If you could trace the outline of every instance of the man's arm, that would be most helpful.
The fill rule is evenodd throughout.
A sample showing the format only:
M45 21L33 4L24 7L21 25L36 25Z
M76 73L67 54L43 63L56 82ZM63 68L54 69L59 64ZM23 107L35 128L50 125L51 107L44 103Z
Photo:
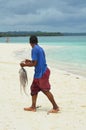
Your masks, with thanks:
M37 62L38 61L33 61L26 59L26 60L20 63L21 68L22 67L27 67L25 66L31 67L36 66Z

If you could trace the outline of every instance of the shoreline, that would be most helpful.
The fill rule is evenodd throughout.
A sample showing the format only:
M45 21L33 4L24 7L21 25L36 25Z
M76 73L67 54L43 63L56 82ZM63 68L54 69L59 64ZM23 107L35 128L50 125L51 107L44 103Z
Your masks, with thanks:
M16 57L16 61L20 61L29 57L30 58L31 58L30 54L31 48L28 44L30 43L21 44L23 43L17 43L19 44L15 43L3 43L5 44L1 43L0 42L0 47L4 48L3 47L3 45L6 49L6 46L9 46L9 49L12 49L13 46L14 50L16 47L16 49L17 50L13 51L13 56ZM86 75L84 67L82 70L82 67L76 67L73 65L72 64L68 65L66 64L68 63L63 63L60 61L61 62L58 61L57 63L57 61L53 63L51 58L51 61L50 58L47 58L48 65L52 68L53 66L53 68L57 68L59 70L63 71L64 73L64 71L71 74L76 75L76 76L86 78ZM48 49L56 48L52 45L48 46L50 45L40 45L45 49L46 55L48 55L47 52L48 51L50 50ZM64 47L65 46L56 46L57 49ZM0 65L2 63L4 63L7 61L2 61L4 60L0 61ZM19 49L17 49L18 46ZM10 62L12 62L11 60Z
M86 74L84 69L83 71L79 69L75 70L77 68L73 68L73 66L71 71L71 66L70 68L66 68L70 66L61 65L56 65L58 66L53 65L50 61L49 63L52 69L53 68L57 68L57 70L62 71L65 73L67 73L71 75L75 75L77 77L81 77L85 79L86 79ZM64 68L64 66L65 66L65 67Z

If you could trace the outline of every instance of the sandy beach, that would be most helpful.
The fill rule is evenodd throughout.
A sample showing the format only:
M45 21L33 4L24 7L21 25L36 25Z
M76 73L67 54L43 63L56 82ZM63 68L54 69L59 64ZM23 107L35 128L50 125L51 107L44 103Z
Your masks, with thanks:
M58 68L53 68L52 69L51 64L48 64L51 70L50 82L52 87L51 88L51 92L52 92L54 96L56 101L60 108L59 112L55 114L47 114L47 113L51 108L52 110L52 106L51 104L45 96L40 91L38 98L37 103L40 107L38 108L36 112L27 112L23 110L23 108L31 105L30 86L30 85L32 81L34 71L33 68L30 68L26 67L26 68L28 75L28 85L26 90L27 90L29 96L27 96L23 93L24 92L20 93L19 71L20 68L19 63L25 58L26 58L30 57L30 53L26 54L22 57L21 54L26 50L31 49L28 44L14 44L6 43L4 44L0 44L0 130L86 130L86 78L66 72L67 71L58 70ZM18 52L19 56L17 59L17 57L16 52L17 54Z

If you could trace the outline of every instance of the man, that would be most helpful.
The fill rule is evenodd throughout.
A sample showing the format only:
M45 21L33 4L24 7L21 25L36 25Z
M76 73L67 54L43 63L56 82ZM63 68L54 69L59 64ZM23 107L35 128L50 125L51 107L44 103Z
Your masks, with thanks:
M32 60L27 59L23 62L20 63L20 66L23 67L27 66L30 67L35 67L35 71L33 81L31 87L31 89L32 103L31 107L24 108L25 111L31 111L35 112L36 110L36 103L38 92L41 91L45 94L51 103L52 103L53 109L50 110L49 113L57 113L59 110L59 108L56 103L52 94L50 91L50 86L49 79L50 71L48 67L47 68L45 53L43 49L38 45L38 39L37 37L32 35L29 40L30 42L30 44L32 48L31 54Z

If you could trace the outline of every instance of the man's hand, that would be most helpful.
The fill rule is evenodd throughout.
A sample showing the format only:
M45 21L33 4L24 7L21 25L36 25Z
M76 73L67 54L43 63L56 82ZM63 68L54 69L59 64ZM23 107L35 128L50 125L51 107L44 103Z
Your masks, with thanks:
M25 59L25 62L31 62L31 60L27 59Z
M21 67L24 67L25 65L25 61L22 61L20 64Z
M26 59L26 60L21 62L20 65L22 67L28 66L31 67L36 66L37 62L38 61L33 61Z

